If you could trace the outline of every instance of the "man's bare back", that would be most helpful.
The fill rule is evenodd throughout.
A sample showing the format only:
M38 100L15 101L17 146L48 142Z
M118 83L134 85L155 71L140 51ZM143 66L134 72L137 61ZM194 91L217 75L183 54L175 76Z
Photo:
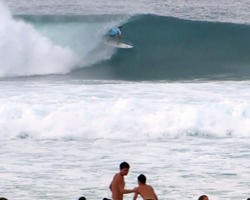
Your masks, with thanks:
M134 196L133 200L136 200L139 193L141 195L144 200L158 200L158 198L154 191L153 187L150 187L152 186L146 184L146 177L144 175L140 175L138 178L138 182L139 186L137 189L137 191Z
M128 190L123 188L125 188L125 184L124 177L125 176L128 174L129 170L129 166L128 164L124 162L125 163L121 163L120 168L120 173L117 173L114 177L109 187L112 193L112 199L115 200L123 200L123 194L127 194L130 193L135 192L135 188L134 190Z

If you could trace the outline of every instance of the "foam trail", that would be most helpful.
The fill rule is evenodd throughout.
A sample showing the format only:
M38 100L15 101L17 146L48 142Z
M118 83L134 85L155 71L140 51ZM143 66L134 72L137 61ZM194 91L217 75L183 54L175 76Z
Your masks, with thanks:
M30 24L17 20L13 19L7 7L0 2L0 47L0 77L11 76L19 76L38 75L60 73L66 73L75 68L79 63L79 58L75 55L73 51L68 48L63 48L59 46L53 44L51 40L43 36Z
M0 120L0 138L24 138L29 137L51 139L72 138L97 139L101 138L116 139L166 138L171 137L194 136L217 137L250 137L250 129L249 82L237 84L233 82L232 83L178 84L174 83L164 84L146 84L97 84L90 85L79 82L82 84L64 84L30 83L14 82L13 85L3 87L0 91ZM205 87L207 91L203 91Z
M5 107L0 107L0 114L1 118L0 127L0 136L6 138L24 137L45 138L94 138L113 138L113 139L133 137L134 139L147 138L153 138L178 137L182 135L193 135L223 137L229 135L234 137L241 136L249 136L249 117L245 117L244 113L249 113L249 107L246 105L236 105L232 102L223 102L220 104L196 106L170 104L164 101L154 106L150 105L151 101L146 101L138 105L138 99L124 99L116 100L113 106L111 102L102 101L95 103L85 101L56 105L56 109L51 105L28 105L27 103L15 105L15 103L5 103Z

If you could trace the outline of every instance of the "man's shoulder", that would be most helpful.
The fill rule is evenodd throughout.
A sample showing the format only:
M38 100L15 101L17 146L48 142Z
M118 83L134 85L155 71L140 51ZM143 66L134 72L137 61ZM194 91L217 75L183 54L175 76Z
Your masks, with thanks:
M142 189L153 188L152 186L145 184L140 186L139 185L138 189Z
M147 188L152 188L152 189L154 188L150 185L146 185L149 187Z
M120 175L120 173L116 173L118 174L115 174L114 179L121 180L119 179L123 179L123 176Z
M150 185L148 185L149 190L153 191L154 193L154 188Z

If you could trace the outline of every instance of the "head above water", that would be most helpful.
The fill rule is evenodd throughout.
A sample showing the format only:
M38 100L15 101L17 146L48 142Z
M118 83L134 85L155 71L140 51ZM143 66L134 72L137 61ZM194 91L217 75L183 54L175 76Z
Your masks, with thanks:
M198 200L209 200L207 196L205 195L201 195L203 196L200 196Z
M122 29L122 26L117 27L120 29Z
M146 184L146 176L142 174L138 176L138 180L139 184L142 183L142 184Z
M81 197L77 200L86 200L86 198L85 197Z
M120 174L123 176L127 175L129 171L130 166L129 165L127 162L124 162L120 164Z

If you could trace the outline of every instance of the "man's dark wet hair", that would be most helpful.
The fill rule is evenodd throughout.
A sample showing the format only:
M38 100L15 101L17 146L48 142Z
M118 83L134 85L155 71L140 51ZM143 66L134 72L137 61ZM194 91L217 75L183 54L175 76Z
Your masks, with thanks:
M142 174L138 176L138 181L140 181L140 182L145 184L146 182L146 176Z
M9 200L3 197L0 197L0 200Z
M120 164L120 169L126 168L130 168L129 164L126 162L124 162Z
M250 198L246 199L249 200L250 200Z
M81 197L77 200L86 200L86 198L82 196L83 197Z
M205 195L201 195L203 196L200 196L198 200L203 200L205 198L209 198Z
M121 26L118 27L119 29L123 27Z

